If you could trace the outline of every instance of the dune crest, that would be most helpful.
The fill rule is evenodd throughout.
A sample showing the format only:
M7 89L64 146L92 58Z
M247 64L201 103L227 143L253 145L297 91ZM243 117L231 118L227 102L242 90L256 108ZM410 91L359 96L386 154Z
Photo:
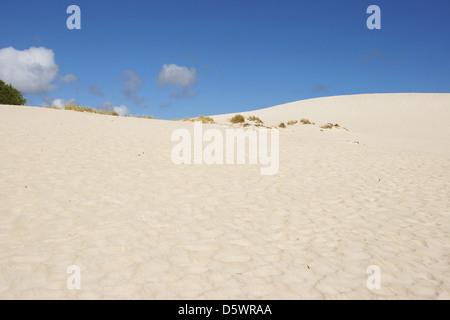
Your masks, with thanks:
M246 117L254 115L260 118L265 124L273 126L283 122L305 118L319 125L329 123L336 123L346 128L353 133L358 134L363 141L373 144L398 148L406 148L414 150L432 152L441 154L450 155L450 93L391 93L387 94L367 94L325 97L298 101L258 110L238 113ZM225 123L235 114L213 115L214 120L219 123Z

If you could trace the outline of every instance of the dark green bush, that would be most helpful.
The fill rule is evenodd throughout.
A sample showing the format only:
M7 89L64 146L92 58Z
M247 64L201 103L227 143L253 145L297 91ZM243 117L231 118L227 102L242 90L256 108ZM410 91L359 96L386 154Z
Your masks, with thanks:
M14 88L11 84L7 85L6 83L1 80L0 81L0 104L13 105L22 105L26 104L27 100L23 98L21 92Z

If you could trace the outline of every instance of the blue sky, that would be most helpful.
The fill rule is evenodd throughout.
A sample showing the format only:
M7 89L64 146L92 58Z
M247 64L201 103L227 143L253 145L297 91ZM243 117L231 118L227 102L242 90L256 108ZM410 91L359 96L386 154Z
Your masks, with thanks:
M235 112L257 109L314 97L366 93L409 92L450 92L450 0L405 0L387 1L376 0L256 1L244 0L122 1L78 0L40 1L2 0L0 14L0 50L11 46L16 50L26 50L32 47L43 47L52 51L57 70L50 73L48 86L25 94L29 105L40 105L59 99L65 100L76 99L78 104L97 108L107 101L114 106L127 106L132 115L144 114L167 119ZM81 30L70 30L66 27L67 7L73 3L81 8ZM366 10L369 5L378 5L381 9L381 30L369 30L366 26L367 15ZM161 77L165 66L176 65L177 73L169 77ZM9 68L10 62L0 59L0 68Z

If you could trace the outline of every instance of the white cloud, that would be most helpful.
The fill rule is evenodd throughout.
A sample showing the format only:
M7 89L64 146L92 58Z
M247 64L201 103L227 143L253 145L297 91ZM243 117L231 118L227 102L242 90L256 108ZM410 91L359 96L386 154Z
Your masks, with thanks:
M11 47L0 49L0 78L7 83L11 83L14 87L23 93L42 93L56 89L57 87L50 84L56 77L59 69L54 60L54 51L41 47L37 48L33 47L23 50L17 50Z
M106 101L99 106L99 109L104 109L102 110L110 111L111 110L116 112L121 116L127 115L130 114L130 111L128 107L124 105L117 106L113 106L112 102Z
M73 99L66 100L58 98L52 100L51 98L47 96L48 97L44 97L44 99L46 102L41 104L42 107L46 107L51 106L49 107L55 106L59 108L63 108L67 105L71 104L72 105L77 105L77 103L76 99L72 98Z
M52 101L51 106L55 106L59 108L63 108L66 104L64 100L62 99L57 98Z
M177 86L182 88L186 88L194 85L197 75L196 69L192 68L188 69L188 68L184 66L180 66L173 64L168 65L164 64L158 76L157 80L157 84L162 85Z
M73 83L77 81L77 76L76 76L72 74L68 74L63 77L60 77L59 81L62 82L69 83Z
M138 97L137 93L140 89L143 84L142 80L135 72L126 70L128 71L124 72L128 79L125 83L125 87L126 88L121 91L125 96L134 101L134 103L138 105L146 99Z
M130 112L127 106L123 105L119 105L121 106L115 106L114 105L113 110L116 112L121 116L128 115Z
M177 99L184 97L192 98L197 94L193 92L189 89L194 85L197 78L197 72L195 68L188 68L184 66L180 66L173 64L168 65L164 64L156 80L157 84L162 86L166 85L168 86L182 88L181 92L174 92L170 93L170 98Z

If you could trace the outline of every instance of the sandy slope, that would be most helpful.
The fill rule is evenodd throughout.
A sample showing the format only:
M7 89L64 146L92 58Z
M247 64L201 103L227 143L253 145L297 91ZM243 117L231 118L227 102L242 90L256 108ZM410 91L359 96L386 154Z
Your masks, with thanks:
M449 141L450 133L450 93L401 93L399 94L369 94L328 97L299 101L260 110L239 113L247 117L253 115L259 117L268 125L277 125L281 122L306 118L321 126L329 122L336 123L346 128L353 133L358 133L359 138L372 144L432 152L450 155ZM224 123L235 114L227 114L213 117L217 122Z
M449 132L450 94L392 94L324 98L295 103L249 113L259 116L268 124L306 117L318 124L335 121L349 130L320 130L318 126L296 125L280 131L280 165L278 175L260 176L259 165L174 165L170 159L172 131L179 128L192 129L193 123L116 117L29 107L0 106L0 299L56 298L227 299L359 298L363 299L450 298L450 137ZM68 290L66 268L77 264L81 270L81 290ZM366 284L370 264L381 268L381 290L369 290ZM226 129L226 125L209 125L204 128Z

